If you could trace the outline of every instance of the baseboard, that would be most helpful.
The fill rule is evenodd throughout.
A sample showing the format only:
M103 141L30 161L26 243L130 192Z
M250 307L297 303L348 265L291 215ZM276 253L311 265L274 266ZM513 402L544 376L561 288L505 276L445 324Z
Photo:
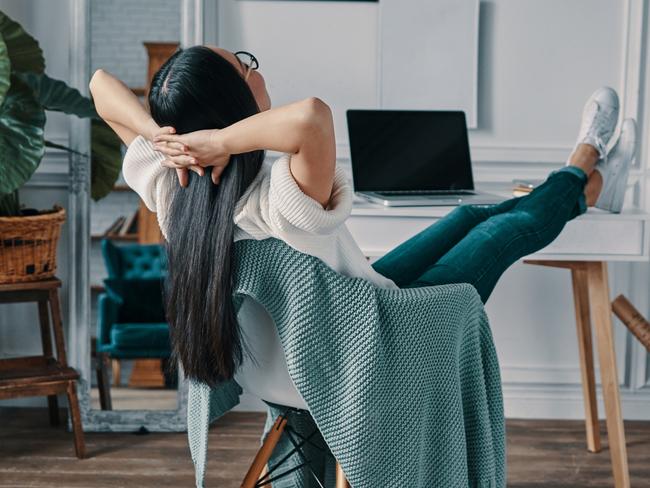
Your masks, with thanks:
M503 389L505 414L507 418L535 419L569 419L580 420L584 419L584 411L582 391L579 386L574 387L554 386L548 387L505 385ZM623 416L627 420L650 420L650 390L634 391L621 390ZM244 393L241 397L241 401L235 410L242 411L266 411L264 404L254 396ZM599 416L604 419L605 412L601 397L599 392Z
M504 385L503 390L505 414L507 418L536 419L584 419L584 406L582 390L580 385L572 386L536 386ZM650 390L639 390L633 391L621 389L621 401L623 418L627 420L650 420ZM601 419L605 419L605 412L601 393L599 388L598 393L598 412Z

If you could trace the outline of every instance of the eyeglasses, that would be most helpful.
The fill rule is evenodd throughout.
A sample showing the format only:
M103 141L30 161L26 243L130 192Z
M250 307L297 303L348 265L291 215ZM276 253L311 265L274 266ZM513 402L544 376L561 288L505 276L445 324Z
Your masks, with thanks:
M246 68L245 76L244 77L246 81L249 76L251 71L259 69L259 63L256 57L252 54L246 51L239 51L234 53L239 60Z

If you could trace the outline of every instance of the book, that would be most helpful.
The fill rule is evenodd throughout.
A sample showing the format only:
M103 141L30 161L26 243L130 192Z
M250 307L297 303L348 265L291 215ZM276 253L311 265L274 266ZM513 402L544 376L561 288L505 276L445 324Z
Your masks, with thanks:
M119 235L126 235L132 233L132 228L137 218L138 212L136 209L129 217L124 219L124 221L119 230Z
M513 179L513 185L514 183L513 191L513 196L518 197L524 196L530 193L540 182L518 179Z
M120 216L104 231L104 236L107 236L116 234L124 223L125 218L124 216Z

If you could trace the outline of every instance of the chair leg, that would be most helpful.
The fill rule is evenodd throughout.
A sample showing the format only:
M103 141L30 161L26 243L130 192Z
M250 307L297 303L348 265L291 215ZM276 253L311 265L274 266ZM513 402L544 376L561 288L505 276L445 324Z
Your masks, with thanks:
M336 485L335 483L336 488L350 488L350 485L347 480L340 465L341 464L336 463Z
M68 383L67 394L70 412L72 423L72 427L74 436L75 450L77 458L82 459L85 457L85 443L78 400L75 383L73 380Z
M121 380L121 364L119 360L117 359L113 359L111 360L112 372L112 385L115 386L120 386Z
M587 270L583 267L575 267L571 269L576 320L584 403L587 444L588 452L600 452L601 448L600 435L594 365L592 337L587 279Z
M281 415L277 417L273 426L255 457L241 485L241 488L254 488L270 458L276 446L279 441L287 423L287 418Z
M102 410L112 410L111 387L110 383L108 379L107 368L108 357L106 353L98 353L96 359L96 370L100 404Z
M58 403L57 395L49 395L48 398L48 406L50 422L51 426L56 426L60 424L60 419Z
M48 307L48 302L45 300L40 300L38 304L39 321L41 330L41 335L43 354L45 357L52 358L53 356ZM50 423L53 426L59 425L60 419L58 405L58 400L56 395L50 395L48 398L48 404Z

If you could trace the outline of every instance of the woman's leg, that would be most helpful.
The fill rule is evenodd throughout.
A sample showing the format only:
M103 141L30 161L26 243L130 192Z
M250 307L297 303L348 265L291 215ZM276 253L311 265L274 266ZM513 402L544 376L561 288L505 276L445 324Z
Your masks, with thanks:
M398 286L403 287L414 281L422 275L423 271L428 269L439 261L444 255L465 238L472 229L492 216L509 211L517 204L518 199L512 198L499 204L482 206L468 205L461 205L436 222L390 251L372 265L376 271L395 282Z
M506 269L519 259L545 247L557 237L568 221L585 212L587 207L584 192L587 176L583 171L575 167L568 166L550 176L546 182L529 195L521 198L511 211L491 217L471 230L464 239L455 246L419 277L406 286L412 287L464 282L471 283L477 290L483 302L487 301L497 282Z
M401 287L412 287L464 282L474 284L485 303L502 273L515 261L544 247L554 240L568 221L586 211L585 188L587 177L583 170L575 166L568 166L551 174L547 180L527 196L508 200L498 205L490 206L461 206L448 216L406 242L376 262L373 266L378 272L392 279Z

